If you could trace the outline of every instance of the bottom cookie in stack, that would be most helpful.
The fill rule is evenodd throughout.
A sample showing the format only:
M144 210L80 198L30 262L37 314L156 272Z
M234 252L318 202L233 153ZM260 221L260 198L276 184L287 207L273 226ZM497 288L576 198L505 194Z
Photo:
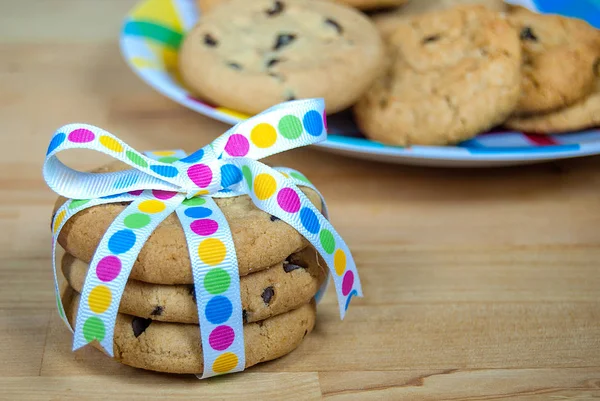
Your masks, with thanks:
M201 373L203 369L202 348L193 286L152 284L130 279L125 288L121 301L114 331L114 357L121 363L139 368L170 373ZM316 315L314 296L326 278L326 273L320 264L315 249L308 247L271 267L239 278L243 312L246 367L278 358L293 351L314 327ZM64 308L67 317L73 326L88 265L66 253L62 262L63 273L69 285L63 296Z

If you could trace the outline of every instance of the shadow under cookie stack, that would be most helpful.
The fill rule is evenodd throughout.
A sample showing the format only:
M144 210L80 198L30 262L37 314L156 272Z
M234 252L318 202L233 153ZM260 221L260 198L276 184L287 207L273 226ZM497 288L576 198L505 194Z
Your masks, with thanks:
M186 87L198 98L220 106L251 115L278 102L299 98L324 97L330 114L349 109L361 133L370 139L390 145L405 146L418 145L441 146L459 144L491 130L505 129L538 134L554 134L593 128L600 124L600 32L583 20L557 15L541 14L496 0L197 0L202 14L197 24L186 34L179 52L179 70Z
M313 329L316 317L315 296L324 283L327 276L326 267L318 254L299 233L286 223L258 209L248 196L244 196L215 199L228 222L232 233L239 265L242 311L230 310L230 313L242 313L246 361L246 367L278 358L294 350ZM200 374L203 370L203 358L195 291L187 246L182 228L175 215L171 214L157 228L144 245L134 265L120 302L114 333L114 357L121 363L139 368L163 372ZM80 297L90 262L99 243L111 222L127 205L122 202L90 207L78 213L67 222L59 235L58 242L65 252L62 262L62 271L67 283L63 296L64 311L70 323L74 325ZM228 275L220 275L217 268L212 275L206 275L201 291L215 295L224 292L230 284ZM228 320L227 309L222 307L211 310L208 303L205 310L206 317L215 325ZM96 273L101 280L110 281L115 276L115 266L107 265L97 267ZM314 205L322 210L320 197L310 188L300 187ZM128 166L118 161L95 172L120 171ZM200 206L188 209L199 216L210 211ZM214 349L226 349L231 343L210 343ZM144 223L134 218L124 224L134 227ZM224 332L219 334L220 342L232 338ZM56 203L55 211L67 200L61 197ZM84 332L84 336L97 337L102 333ZM227 331L228 326L223 325L221 331ZM127 246L122 243L113 246Z

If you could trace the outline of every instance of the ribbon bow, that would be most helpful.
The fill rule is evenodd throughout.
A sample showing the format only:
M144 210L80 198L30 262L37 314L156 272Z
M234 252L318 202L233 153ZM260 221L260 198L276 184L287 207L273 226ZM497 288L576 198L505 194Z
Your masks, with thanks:
M72 124L61 127L51 139L43 168L43 175L49 187L60 195L70 199L58 209L53 220L53 264L57 304L60 316L72 332L60 299L55 262L57 241L60 231L70 217L89 207L108 203L131 202L111 224L100 242L92 259L81 294L74 333L73 351L97 340L106 353L112 356L114 327L121 297L133 265L145 242L157 226L172 212L176 213L182 225L187 242L195 286L204 362L203 378L243 370L245 366L242 313L236 252L228 224L213 198L249 195L257 207L291 225L310 242L327 263L337 292L340 315L343 320L351 298L362 295L361 285L354 261L346 244L327 220L327 210L323 200L324 215L315 207L297 186L307 186L320 193L301 173L287 168L271 168L257 160L277 153L323 141L327 135L324 103L321 98L282 103L236 125L208 145L188 156L180 151L175 155L184 157L161 157L162 152L148 152L141 154L113 135L99 128L83 124ZM56 156L59 152L75 148L100 151L130 165L133 169L107 173L92 173L76 171L63 164Z

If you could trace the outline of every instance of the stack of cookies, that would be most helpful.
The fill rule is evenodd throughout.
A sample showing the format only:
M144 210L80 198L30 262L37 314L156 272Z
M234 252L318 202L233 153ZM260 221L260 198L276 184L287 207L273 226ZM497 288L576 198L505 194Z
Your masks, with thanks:
M558 133L589 128L600 124L600 90L598 64L600 57L600 32L582 20L554 15L537 14L521 7L507 5L501 0L414 0L410 1L360 0L213 0L211 6L200 0L200 6L210 10L188 34L180 50L180 71L186 86L198 96L216 104L250 114L285 100L308 97L324 97L329 114L351 108L358 126L367 137L390 145L454 145L496 127L539 133Z
M256 208L248 196L214 199L229 223L238 260L246 361L246 367L278 358L294 350L313 329L316 315L314 297L326 278L326 268L317 253L299 233L286 223ZM175 214L171 214L153 233L143 247L134 265L120 302L114 334L114 358L120 362L134 367L163 372L199 374L203 372L203 359L194 286L188 250L181 224ZM89 264L102 237L117 215L126 207L128 203L112 203L88 208L78 213L69 220L61 231L58 242L66 252L62 260L62 271L68 285L63 297L65 315L74 326L79 300ZM230 280L205 281L203 290L215 294L222 292ZM300 187L317 209L322 209L320 198L311 188ZM123 170L127 165L118 162L98 170L103 172ZM61 197L56 203L55 210L67 200ZM99 274L112 274L107 270Z

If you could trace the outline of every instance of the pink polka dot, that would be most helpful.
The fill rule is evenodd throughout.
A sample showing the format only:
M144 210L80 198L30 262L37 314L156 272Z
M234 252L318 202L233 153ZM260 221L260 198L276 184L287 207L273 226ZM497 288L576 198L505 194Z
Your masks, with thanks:
M297 193L293 189L289 188L282 188L277 195L277 201L280 207L285 211L289 213L294 213L298 212L301 206L299 197Z
M99 261L96 267L96 272L97 276L100 280L104 282L108 282L114 280L119 274L121 270L121 262L119 258L111 255L103 258Z
M190 179L200 188L204 188L208 186L212 180L213 175L211 169L207 165L203 164L194 164L187 170L187 174Z
M354 275L352 271L348 270L344 276L343 278L342 285L342 292L344 296L348 295L350 292L354 283Z
M222 351L228 348L233 343L235 336L233 329L229 326L225 325L222 325L217 327L210 333L209 338L209 344L213 349L218 351Z
M327 132L328 128L327 121L327 117L325 111L323 114L323 125L326 132Z
M136 196L138 196L142 194L143 190L136 190L134 191L130 191L129 194Z
M156 197L158 199L165 200L169 199L175 196L178 193L171 191L157 190L153 190L152 192L155 198Z
M225 147L225 151L231 156L236 156L240 157L244 156L248 153L250 145L247 139L243 135L237 134L233 134L235 135L231 135Z
M81 128L79 129L73 130L69 135L68 137L69 141L76 143L85 143L93 141L95 137L94 133L86 129Z
M209 219L199 219L194 221L190 225L190 229L198 235L203 236L208 236L214 234L218 229L218 224L215 220Z

